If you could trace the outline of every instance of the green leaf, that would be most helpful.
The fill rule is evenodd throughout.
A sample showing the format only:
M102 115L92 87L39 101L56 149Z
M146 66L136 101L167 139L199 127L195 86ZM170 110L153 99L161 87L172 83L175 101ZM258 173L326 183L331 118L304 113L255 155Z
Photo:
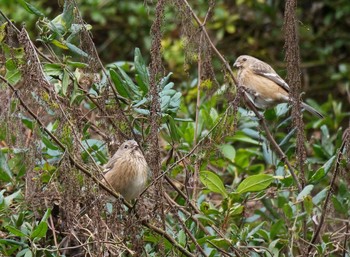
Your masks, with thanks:
M336 157L336 155L334 155L321 167L313 174L310 180L310 183L314 183L317 182L326 176L331 169L333 164Z
M277 220L277 222L273 223L270 229L270 235L271 239L275 239L279 232L284 228L285 222L282 220Z
M43 238L45 236L48 229L48 226L47 221L49 217L51 214L51 210L49 207L45 213L39 224L32 233L30 237L33 239L37 238L38 239Z
M58 76L62 74L62 66L61 64L53 63L46 63L48 64L44 64L44 70L47 75L52 76Z
M173 112L175 112L179 109L181 102L182 93L180 92L176 92L171 98L170 103L170 107L171 107Z
M162 96L160 100L161 100L161 111L164 112L165 112L165 111L169 105L171 97L167 95L163 96Z
M1 150L0 152L0 181L7 182L11 182L13 175L8 165L5 155Z
M40 17L44 17L44 14L34 7L34 6L23 0L17 0L22 7L28 12L36 15Z
M0 244L5 245L18 245L23 247L28 246L27 244L22 242L10 239L0 239Z
M234 136L230 137L229 138L235 141L238 141L247 143L255 145L259 145L262 144L258 141L254 139L250 136L248 136L244 131L245 129L241 130L243 131L237 131Z
M223 155L232 162L234 162L235 156L236 156L236 152L233 146L229 144L222 144L224 145L220 145L219 148Z
M200 179L203 184L210 190L213 192L218 193L219 193L225 197L229 196L228 195L223 183L220 177L216 174L210 171L201 171L200 174Z
M88 64L80 62L68 61L67 62L67 63L70 67L75 68L81 68L81 69L89 67L88 66Z
M177 127L173 118L169 115L167 115L168 122L169 126L169 131L172 139L173 139L177 142L181 140L181 132Z
M130 95L130 93L127 87L125 87L120 76L114 69L110 69L110 76L113 82L118 93L122 96L126 98L131 98Z
M289 142L289 141L293 136L295 134L296 128L293 128L283 139L279 144L280 147L281 145L281 147L285 145L285 144Z
M64 7L62 17L62 23L68 30L71 27L74 20L74 16L73 12L74 8L74 4L68 1L65 1L64 3Z
M62 95L65 96L66 96L69 83L69 75L67 71L65 69L64 71L62 81Z
M255 234L264 226L266 222L264 222L266 221L262 222L254 228L248 233L246 238L249 239Z
M27 257L32 256L32 252L31 252L30 248L26 248L22 250L16 254L16 257L20 257L22 256ZM29 251L29 255L28 253Z
M160 82L159 86L162 90L165 89L170 89L173 85L173 83L167 84L167 81L168 83L170 76L174 73L170 72L167 76L162 78ZM166 87L167 86L169 87Z
M274 178L273 176L266 174L259 174L257 175L253 175L248 177L239 184L236 191L239 195L240 194L247 192L253 192L260 191L265 189L273 182Z
M52 44L62 49L68 50L70 48L68 47L67 46L67 45L55 39L54 38L51 42Z
M87 58L88 57L90 56L85 52L76 46L68 42L65 43L65 44L69 49L71 51L74 53L78 54L79 55Z
M118 66L117 65L117 69L123 79L122 83L126 86L131 90L133 94L129 95L131 96L131 99L136 99L135 95L136 96L141 97L141 94L138 88L132 80L123 69Z
M293 209L288 202L287 204L286 202L282 208L285 215L289 220L292 219L294 214Z
M10 59L6 61L5 65L6 69L6 73L5 77L8 81L10 84L14 85L19 82L22 76L22 74L20 70L17 66L14 60Z
M134 58L135 67L138 77L139 75L140 80L138 80L138 83L141 89L144 93L145 94L148 92L149 88L149 76L147 67L143 59L139 48L135 48L135 54L134 52L135 57Z
M12 226L8 225L9 226L5 226L5 227L12 235L20 237L25 238L28 236L20 230Z
M35 239L35 238L39 239L45 236L48 228L47 222L40 222L38 226L35 229L31 235L31 239Z
M181 229L178 233L177 237L178 239L179 244L183 246L187 245L186 244L186 236L185 232Z
M327 194L329 188L327 187L325 188L313 197L312 201L314 205L319 205L325 198Z
M150 116L150 111L146 109L138 108L134 108L134 111L140 114L148 116L149 114Z
M6 196L4 199L4 203L6 207L7 205L7 207L11 205L13 201L13 199L17 199L22 198L21 189L18 190L11 194Z
M314 205L313 207L312 197L310 195L306 195L308 196L304 197L304 205L306 213L310 215L312 214L313 209Z
M21 120L24 125L31 130L33 130L33 120L23 115L20 115Z
M313 185L309 185L305 186L303 190L299 193L296 199L297 201L301 201L310 194L314 187Z
M240 215L243 211L244 210L244 206L240 204L236 203L230 208L229 212L230 214L230 216Z
M8 23L7 22L3 22L2 26L1 24L0 27L0 43L2 43L6 36L6 28Z
M43 135L41 139L42 139L42 141L47 148L50 149L54 150L58 150L61 149L54 144L44 135Z

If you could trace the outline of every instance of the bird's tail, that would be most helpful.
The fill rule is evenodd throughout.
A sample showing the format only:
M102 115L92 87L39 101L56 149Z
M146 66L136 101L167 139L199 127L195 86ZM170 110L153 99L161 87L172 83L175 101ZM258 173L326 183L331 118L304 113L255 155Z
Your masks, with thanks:
M325 117L319 112L315 109L309 105L303 102L302 103L302 107L309 112L314 115L322 119L323 118Z

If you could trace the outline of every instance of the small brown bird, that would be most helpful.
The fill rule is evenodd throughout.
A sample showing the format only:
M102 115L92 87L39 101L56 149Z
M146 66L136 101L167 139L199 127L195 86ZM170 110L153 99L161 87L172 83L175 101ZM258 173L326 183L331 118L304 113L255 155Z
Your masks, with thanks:
M246 55L241 55L236 60L233 66L238 68L238 81L245 89L249 98L254 104L258 108L264 109L280 103L290 102L290 98L289 94L290 90L289 86L275 71L270 65L254 57ZM323 118L323 115L312 107L303 102L301 103L302 107L314 115Z
M124 142L110 160L104 166L104 170L106 173L104 176L106 181L112 186L114 190L118 192L128 201L129 201L139 196L140 194L145 188L147 182L148 174L148 166L146 161L136 141L134 140L129 140Z

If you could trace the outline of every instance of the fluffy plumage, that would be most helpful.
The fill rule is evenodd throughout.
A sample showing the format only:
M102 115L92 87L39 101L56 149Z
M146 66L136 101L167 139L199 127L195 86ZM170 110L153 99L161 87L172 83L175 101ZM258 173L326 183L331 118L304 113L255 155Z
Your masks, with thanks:
M138 197L145 188L147 182L148 174L148 168L147 163L136 141L132 140L128 140L121 145L117 151L104 167L104 171L106 172L104 176L108 183L128 201Z
M275 71L270 65L254 57L246 55L242 55L237 58L233 66L238 68L238 81L245 89L250 100L259 108L265 109L280 103L289 102L290 98L289 94L290 90L289 86ZM323 118L323 115L312 107L303 102L302 103L302 107L316 116Z

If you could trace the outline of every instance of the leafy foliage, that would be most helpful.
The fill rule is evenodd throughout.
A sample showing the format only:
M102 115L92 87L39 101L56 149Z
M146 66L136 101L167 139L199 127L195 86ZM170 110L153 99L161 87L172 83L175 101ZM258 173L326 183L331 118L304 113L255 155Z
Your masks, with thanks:
M211 55L206 41L195 39L200 33L190 33L193 25L181 12L188 14L178 2L167 6L162 43L165 68L172 72L154 74L158 81L151 85L151 73L147 54L151 40L149 32L155 6L133 1L122 2L85 0L77 5L72 1L65 1L61 9L43 1L10 3L0 0L4 7L2 11L20 25L20 15L29 22L27 29L31 38L26 37L25 29L17 31L8 18L0 27L1 60L0 113L0 254L6 256L67 256L82 254L94 256L135 254L153 256L290 256L311 254L321 256L345 256L349 253L348 232L349 204L350 200L348 174L341 171L349 171L349 134L342 133L349 117L349 105L343 96L349 93L347 52L349 41L343 35L350 10L346 0L338 1L336 9L332 1L316 1L300 4L302 23L300 27L301 49L306 88L309 80L325 89L306 93L308 97L321 96L315 100L308 99L308 103L327 115L322 121L304 114L307 159L303 167L298 167L296 132L289 115L289 105L282 104L265 111L263 115L274 138L285 156L281 159L255 114L231 102L234 93L232 83L216 59L208 63L206 57ZM211 35L224 55L234 58L242 51L266 59L281 59L283 8L282 2L244 1L218 1L213 5L205 27L211 30ZM162 160L160 177L150 176L150 186L135 204L132 210L119 199L110 199L95 181L101 180L100 166L123 140L134 138L139 141L149 163L153 162L150 153L156 152L151 143L153 121L150 114L152 109L151 87L156 87L159 103L157 133ZM201 17L206 17L207 1L200 0L194 7ZM287 164L287 160L303 184L300 191ZM97 48L87 40L90 31L94 35ZM95 53L110 64L102 66ZM328 33L339 35L330 41ZM93 25L82 22L80 14ZM18 8L18 13L11 13L11 8ZM117 25L118 31L108 28ZM190 45L190 39L199 43ZM210 76L212 68L216 78Z

